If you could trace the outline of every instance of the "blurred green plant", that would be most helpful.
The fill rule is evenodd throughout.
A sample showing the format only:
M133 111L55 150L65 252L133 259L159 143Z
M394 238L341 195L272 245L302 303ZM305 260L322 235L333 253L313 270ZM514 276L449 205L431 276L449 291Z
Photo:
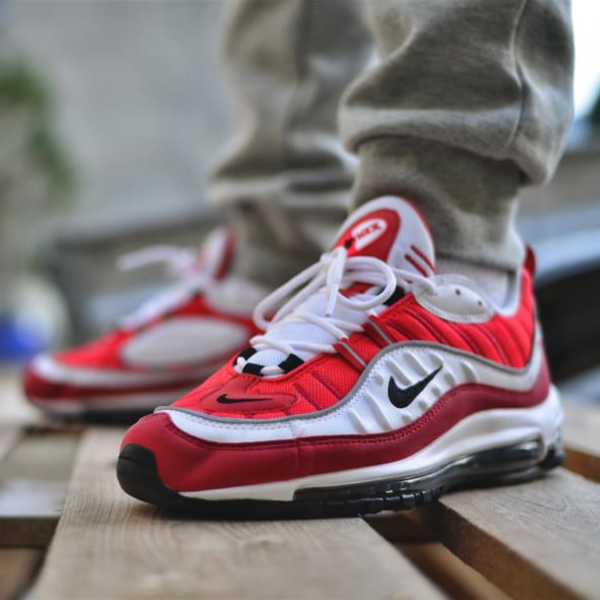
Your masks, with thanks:
M32 108L39 111L47 111L50 107L50 97L45 84L30 65L21 59L0 61L0 107L5 110L17 106L28 105Z
M71 198L75 189L74 169L68 156L54 129L55 117L51 89L35 66L22 58L0 58L0 282L0 316L17 310L13 296L13 283L19 275L32 266L38 255L44 234L44 218L61 208L65 201Z
M10 121L12 116L27 115L27 124L22 132L24 153L20 160L29 161L36 171L40 171L46 182L48 199L52 201L63 200L70 196L74 190L75 184L74 170L67 155L53 130L54 109L51 94L47 84L31 64L22 59L0 60L0 136L3 136L3 124Z

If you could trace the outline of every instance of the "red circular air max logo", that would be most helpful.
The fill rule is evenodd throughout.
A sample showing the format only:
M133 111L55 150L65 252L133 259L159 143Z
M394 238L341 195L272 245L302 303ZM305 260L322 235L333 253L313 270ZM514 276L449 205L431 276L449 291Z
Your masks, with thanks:
M351 234L354 242L354 248L359 251L379 239L385 232L387 228L387 223L384 219L378 218L374 218L363 221L351 230Z

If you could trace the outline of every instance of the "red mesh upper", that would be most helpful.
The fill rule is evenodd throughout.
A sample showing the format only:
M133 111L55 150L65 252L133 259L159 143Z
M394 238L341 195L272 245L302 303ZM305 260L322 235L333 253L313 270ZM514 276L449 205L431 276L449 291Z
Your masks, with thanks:
M288 373L277 378L266 378L252 374L238 373L231 362L203 384L175 404L220 417L267 419L310 413L332 406L349 392L360 376L362 369L357 367L357 361L340 345L337 354L321 354ZM394 342L419 340L437 343L480 356L494 362L513 368L523 368L531 355L535 324L533 299L529 272L523 272L521 305L513 316L496 315L486 323L468 324L450 322L430 313L419 304L412 294L407 295L382 314L378 320L380 326ZM354 333L345 342L366 364L382 349L370 333ZM220 406L216 400L223 393L246 397L282 397L281 401L267 404L262 410L259 402L252 402ZM297 399L290 404L290 394Z
M105 335L87 344L65 351L59 352L55 355L55 359L59 362L67 365L88 368L118 369L122 369L124 366L119 353L119 347L132 336L132 332L126 331L116 331Z

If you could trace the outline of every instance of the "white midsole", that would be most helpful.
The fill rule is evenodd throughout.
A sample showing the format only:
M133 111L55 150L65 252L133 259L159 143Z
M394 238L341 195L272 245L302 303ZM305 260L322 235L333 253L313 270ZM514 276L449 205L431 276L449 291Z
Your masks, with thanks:
M78 415L87 411L102 411L119 412L139 410L151 410L158 406L167 405L177 400L190 391L191 387L187 387L166 392L140 394L136 392L135 394L112 395L108 397L86 398L74 398L67 400L48 400L29 396L30 401L43 410L60 415Z
M178 374L168 371L161 371L155 372L149 371L139 372L122 370L94 369L64 365L55 360L52 356L43 354L36 357L31 364L32 371L37 377L51 382L84 387L94 386L112 389L127 386L131 386L159 384L180 384L186 381L195 380L199 382L216 371L214 366L206 366Z
M506 446L539 437L544 445L544 451L559 439L562 420L562 411L557 390L552 386L549 394L543 403L532 408L518 409L495 409L476 413L464 419L425 448L407 458L390 463L269 483L181 493L185 497L208 500L234 500L245 499L287 501L293 500L295 492L302 489L348 485L403 477L431 471L463 456L489 449Z

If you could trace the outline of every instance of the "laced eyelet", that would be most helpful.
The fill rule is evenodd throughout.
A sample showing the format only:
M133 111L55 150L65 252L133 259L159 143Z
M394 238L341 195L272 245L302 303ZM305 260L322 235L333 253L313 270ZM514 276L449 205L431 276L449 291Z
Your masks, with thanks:
M321 353L335 353L334 345L356 332L364 332L364 323L372 316L410 292L420 289L433 294L436 290L435 283L426 277L407 271L392 267L380 259L370 256L348 256L345 247L338 247L331 252L324 254L319 261L264 298L255 309L254 317L257 327L266 330L264 334L256 336L249 342L257 352L251 360L256 364L263 364L262 376L276 376L285 373L281 363L287 366L286 356L293 355L305 361ZM296 325L313 326L321 330L319 334L307 337L305 328L297 328ZM346 293L355 284L367 284L367 290L352 294ZM240 362L235 369L246 371L247 363ZM268 358L261 356L262 351L269 353Z

